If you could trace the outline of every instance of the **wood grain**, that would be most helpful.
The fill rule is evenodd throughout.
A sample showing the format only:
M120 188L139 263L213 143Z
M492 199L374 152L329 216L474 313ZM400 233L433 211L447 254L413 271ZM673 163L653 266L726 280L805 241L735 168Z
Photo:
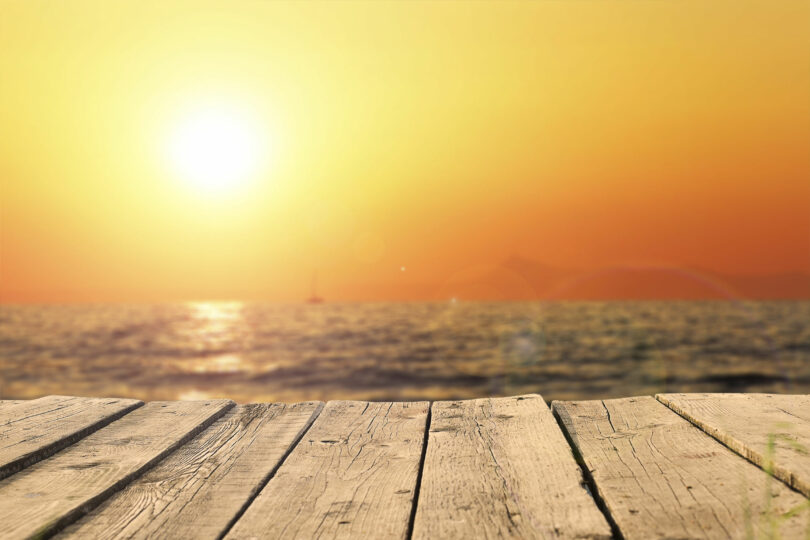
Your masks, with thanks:
M230 411L191 441L172 454L158 465L79 521L65 530L59 537L84 538L120 538L217 539L225 533L233 520L253 498L282 459L309 426L323 407L319 402L292 404L258 404L239 406Z
M25 400L0 400L0 408L2 408L7 406L14 405L25 402Z
M1 411L5 408L24 402L23 400L0 400L0 411Z
M308 432L227 536L231 539L264 538L406 538L408 531L409 521L416 485L428 412L428 402L396 403L333 401L328 403Z
M234 404L229 400L195 402L152 402L88 436L54 456L29 467L0 482L0 538L20 538L49 536L85 513L209 425Z
M768 537L801 538L810 531L810 513L806 499L719 443L651 397L640 397L601 401L555 402L553 408L581 454L601 498L626 539L672 538L721 538Z
M611 538L610 527L589 492L571 450L553 416L540 395L525 395L516 397L433 403L431 411L431 422L413 535L416 539L451 538Z
M810 395L746 394L658 394L657 399L722 443L759 466L766 469L795 489L810 497Z
M0 480L34 463L51 455L142 405L141 401L128 399L71 397L67 396L48 396L43 398L11 404L0 409Z

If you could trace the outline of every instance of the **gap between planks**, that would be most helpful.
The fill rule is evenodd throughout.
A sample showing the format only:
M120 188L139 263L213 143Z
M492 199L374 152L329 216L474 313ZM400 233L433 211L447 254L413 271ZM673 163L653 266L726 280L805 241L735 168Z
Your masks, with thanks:
M429 441L429 435L432 418L432 413L433 401L429 401L423 439L422 449L420 458L411 511L409 519L406 537L409 540L413 539L413 535L417 512L420 494L427 449Z
M224 538L230 531L244 514L253 502L259 495L276 474L278 470L284 463L295 448L311 428L323 410L325 405L323 402L318 402L317 408L313 413L306 425L301 431L263 481L256 490L227 525L223 532L218 538Z

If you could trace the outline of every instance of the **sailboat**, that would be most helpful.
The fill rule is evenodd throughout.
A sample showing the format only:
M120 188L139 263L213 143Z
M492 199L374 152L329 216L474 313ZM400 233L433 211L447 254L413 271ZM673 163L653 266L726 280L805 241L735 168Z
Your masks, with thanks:
M312 281L311 286L311 292L310 297L306 299L306 302L310 304L320 304L324 302L324 298L318 296L316 291L317 289L317 273L313 273Z

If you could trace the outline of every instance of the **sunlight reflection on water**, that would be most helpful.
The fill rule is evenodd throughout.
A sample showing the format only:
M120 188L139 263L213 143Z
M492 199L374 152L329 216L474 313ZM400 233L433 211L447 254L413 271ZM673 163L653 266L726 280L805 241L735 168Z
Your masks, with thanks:
M197 302L189 304L192 311L192 320L187 333L191 339L197 341L202 350L224 346L237 340L245 323L243 313L244 304L240 302ZM192 359L189 363L188 370L195 373L227 373L248 372L252 371L243 361L241 355L237 353L227 353L222 355Z
M205 396L228 397L240 401L331 399L439 399L540 392L548 399L599 398L666 391L745 391L810 392L810 302L549 302L475 303L458 301L437 303L288 305L229 302L136 305L0 306L0 398L33 397L45 394L114 395L154 399L172 399Z

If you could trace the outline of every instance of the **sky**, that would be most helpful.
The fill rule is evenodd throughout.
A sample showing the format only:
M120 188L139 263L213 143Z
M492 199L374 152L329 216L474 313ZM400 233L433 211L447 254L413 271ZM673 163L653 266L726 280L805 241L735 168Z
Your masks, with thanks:
M718 0L347 2L70 1L0 0L0 302L155 301L226 299L298 301L309 295L314 274L319 294L330 300L420 300L456 296L454 285L473 275L496 281L506 261L519 260L590 275L616 268L664 268L715 275L810 274L810 2ZM512 297L496 287L483 297Z

